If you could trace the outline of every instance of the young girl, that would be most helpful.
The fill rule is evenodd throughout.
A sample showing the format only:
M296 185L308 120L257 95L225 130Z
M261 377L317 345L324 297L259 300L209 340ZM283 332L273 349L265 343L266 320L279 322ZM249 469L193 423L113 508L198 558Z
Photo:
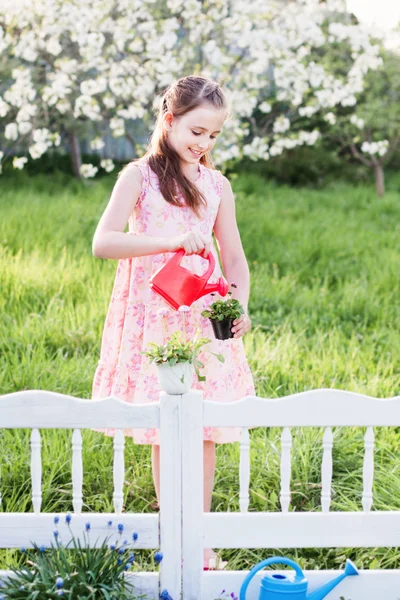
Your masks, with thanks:
M250 330L251 324L247 311L250 282L249 271L236 222L234 197L229 182L212 164L210 155L227 117L227 103L224 95L217 83L200 76L188 76L179 80L169 87L164 94L148 150L142 158L131 162L120 173L109 202L95 232L92 251L98 258L119 259L115 282L104 328L100 357L93 383L93 398L113 396L131 403L158 402L160 393L156 369L141 353L151 340L160 344L175 331L184 329L189 338L199 327L203 336L212 340L208 347L212 352L224 354L225 362L221 364L213 354L204 352L199 357L204 364L205 383L194 377L193 388L202 390L204 399L223 402L235 400L255 393L252 376L247 363L241 337ZM198 274L204 273L208 262L199 256L201 252L214 254L216 266L209 283L215 282L222 274L212 236L213 231L217 241L225 276L229 283L236 282L238 288L230 288L245 307L245 313L233 323L234 338L222 341L216 340L209 320L200 315L217 298L207 295L194 302L185 314L168 307L164 300L149 287L149 278L181 248L187 252L181 264ZM204 428L204 511L210 511L215 469L215 444L239 441L240 428ZM156 494L159 501L159 431L154 429L142 430L125 429L124 433L140 444L152 444L152 465ZM204 554L205 568L215 563L215 553L209 548ZM105 429L106 435L115 435L115 430ZM123 232L128 222L129 232Z

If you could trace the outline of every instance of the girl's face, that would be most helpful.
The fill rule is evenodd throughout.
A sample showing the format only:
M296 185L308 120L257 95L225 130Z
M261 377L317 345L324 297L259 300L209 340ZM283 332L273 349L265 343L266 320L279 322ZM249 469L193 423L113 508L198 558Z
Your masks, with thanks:
M212 150L218 136L222 129L226 116L226 109L218 109L207 103L192 110L180 117L173 116L172 113L166 113L164 117L164 121L168 134L169 143L180 156L182 162L192 164L198 163L202 155Z

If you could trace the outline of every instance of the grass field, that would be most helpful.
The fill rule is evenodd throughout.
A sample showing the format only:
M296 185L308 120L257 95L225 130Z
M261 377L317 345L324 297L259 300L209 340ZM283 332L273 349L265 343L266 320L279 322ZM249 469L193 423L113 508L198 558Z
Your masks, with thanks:
M334 387L386 398L400 394L400 248L400 203L395 184L383 199L376 198L373 189L338 183L323 190L280 188L251 174L233 179L239 227L252 275L249 311L254 329L243 339L259 396L277 397L313 388ZM99 218L107 202L115 177L85 184L67 179L38 176L30 180L21 175L19 179L3 179L0 207L0 394L26 389L46 389L89 399L94 371L99 355L102 330L117 263L94 258L91 252L92 237ZM0 431L0 482L4 511L31 511L28 431ZM363 430L336 430L333 452L334 470L332 510L361 510ZM279 430L252 430L251 510L279 510ZM43 511L72 511L69 439L72 432L44 431L43 436ZM296 510L319 510L322 430L297 430L293 454L292 506ZM84 434L84 510L112 510L112 440L90 430ZM376 430L374 505L375 509L400 509L399 430ZM391 568L400 566L398 549L376 549L280 550L307 568L338 568L348 555L362 568ZM151 475L150 448L126 443L125 505L127 511L151 511L155 497ZM213 510L238 510L238 477L232 466L238 463L239 445L219 446ZM223 550L230 569L247 568L276 550ZM0 551L0 569L22 560L19 551ZM138 553L139 559L148 564L148 552Z

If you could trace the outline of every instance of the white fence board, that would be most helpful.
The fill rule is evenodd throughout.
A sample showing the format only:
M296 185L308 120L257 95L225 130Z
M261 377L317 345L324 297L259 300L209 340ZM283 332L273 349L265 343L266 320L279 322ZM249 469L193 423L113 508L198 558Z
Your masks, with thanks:
M396 570L359 570L359 576L345 578L324 600L338 600L341 596L347 600L400 600L400 573ZM218 597L223 589L235 593L238 597L242 581L249 571L232 571L228 572L218 571L205 573L204 577L203 596L198 600L210 600ZM309 593L315 590L340 574L341 570L305 571L304 573L309 582ZM265 575L265 571L260 571L255 576L249 586L247 592L246 600L259 600L261 578ZM287 571L273 571L287 574Z
M184 594L184 600L198 600L202 592L203 560L203 538L202 517L204 509L203 458L202 394L193 390L192 392L183 396L181 411L182 418L182 550L184 570L182 574Z
M161 588L168 590L172 598L179 598L181 591L181 572L182 524L181 513L182 508L181 499L182 480L181 465L181 417L180 410L181 396L173 396L162 393L160 398L161 408L160 466L160 539L163 556L160 569Z
M159 427L160 420L159 413L159 403L132 405L113 397L95 400L82 399L49 391L29 390L5 395L0 397L0 429L7 428L50 428L54 429L95 428L146 428Z
M71 530L74 536L84 542L83 533L86 523L90 521L91 529L89 538L92 546L98 538L100 542L110 535L110 544L120 539L116 524L121 523L125 526L121 538L131 541L133 532L139 532L139 536L134 548L159 548L159 514L151 514L125 513L119 515L112 513L84 513L76 514L72 513L72 519L70 525ZM54 516L59 516L60 520L57 526L62 541L66 544L71 537L69 529L65 522L65 514L57 513L0 513L0 548L9 548L32 547L31 542L35 542L38 546L43 545L48 546L54 540L53 531L57 528L54 524ZM107 522L111 520L112 524L111 528L107 527Z
M262 548L365 547L398 547L400 542L400 512L385 512L376 511L368 513L359 512L303 513L218 513L204 514L204 541L206 545L218 548Z
M400 426L400 396L387 399L379 399L364 395L346 391L333 389L318 389L275 399L261 398L254 396L249 396L238 401L222 403L204 401L204 426L287 427L309 426L314 427L341 426Z

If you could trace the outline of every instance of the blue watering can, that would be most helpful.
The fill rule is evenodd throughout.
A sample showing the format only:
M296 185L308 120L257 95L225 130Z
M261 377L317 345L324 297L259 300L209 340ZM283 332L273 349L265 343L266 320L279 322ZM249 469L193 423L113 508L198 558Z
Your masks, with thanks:
M247 575L241 587L240 594L240 600L246 600L246 594L247 588L251 580L258 571L263 568L275 564L283 564L293 568L296 574L294 578L272 571L268 573L262 578L260 591L259 600L321 600L336 586L345 578L348 576L358 575L358 571L354 564L349 560L347 560L345 570L342 574L332 580L311 593L307 595L308 583L301 568L292 560L282 557L276 557L267 559L257 564Z

